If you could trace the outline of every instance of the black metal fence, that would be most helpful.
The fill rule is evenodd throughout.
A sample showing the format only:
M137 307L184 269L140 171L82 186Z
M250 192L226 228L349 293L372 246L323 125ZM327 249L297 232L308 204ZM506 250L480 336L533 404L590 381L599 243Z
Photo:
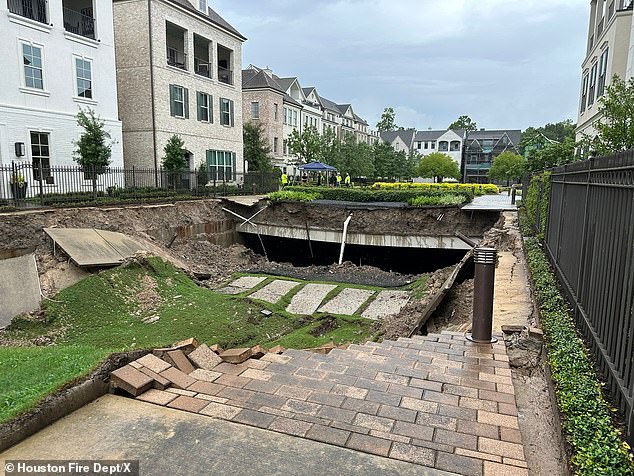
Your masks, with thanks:
M575 320L591 350L599 370L606 383L606 389L624 416L630 443L634 443L634 187L634 149L611 156L592 159L552 169L549 215L545 239L546 247L564 290L573 306Z
M239 195L265 194L279 189L279 173L271 172L254 172L240 173L224 168L210 168L204 167L192 170L170 171L161 169L127 168L97 168L86 169L75 166L51 166L26 162L0 166L0 207L23 208L32 208L56 206L91 205L124 202L156 202L191 198Z

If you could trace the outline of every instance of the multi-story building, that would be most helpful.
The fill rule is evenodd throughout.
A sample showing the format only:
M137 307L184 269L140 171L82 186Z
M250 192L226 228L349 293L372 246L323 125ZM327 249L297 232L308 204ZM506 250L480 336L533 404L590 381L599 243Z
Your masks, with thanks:
M391 145L396 152L405 151L408 155L414 151L414 138L416 134L416 130L412 128L394 131L380 132L379 135L381 140Z
M331 131L339 139L343 139L348 133L361 142L373 144L379 140L378 134L369 130L367 122L353 111L352 104L338 104L320 95L315 87L302 88L297 77L284 78L274 75L270 69L264 69L251 65L242 72L243 112L245 120L262 123L271 148L274 165L284 168L291 174L295 173L296 156L288 145L288 138L295 129L300 133L308 127L312 127L321 134Z
M126 165L147 168L160 168L165 144L174 133L184 140L190 167L208 166L211 180L240 181L243 169L242 92L241 49L246 38L207 5L207 0L114 0L114 22L120 114L123 124L124 160Z
M120 167L123 163L121 124L118 120L114 38L112 23L112 3L108 1L84 0L10 0L0 3L0 62L2 69L0 76L0 165L27 161L33 164L32 176L26 177L31 187L41 187L44 193L66 192L55 166L77 165L73 160L75 142L83 131L77 124L76 115L80 108L91 108L105 123L105 127L115 142L112 147L111 165ZM0 195L6 189L7 183L0 183ZM91 179L85 182L86 189L92 189ZM74 188L82 188L83 184L74 183Z
M463 182L468 183L489 183L488 173L490 169L494 158L503 152L510 151L516 154L520 154L521 130L482 130L469 132L464 140Z
M592 137L596 134L593 124L600 118L598 100L603 94L612 77L616 75L626 80L632 77L634 73L634 57L633 12L631 0L591 0L586 56L582 64L581 87L579 110L576 133L578 141L585 135Z
M462 162L462 153L465 134L465 130L449 130L435 130L419 131L415 134L413 146L413 151L422 156L426 156L434 152L440 152L449 155L460 167Z

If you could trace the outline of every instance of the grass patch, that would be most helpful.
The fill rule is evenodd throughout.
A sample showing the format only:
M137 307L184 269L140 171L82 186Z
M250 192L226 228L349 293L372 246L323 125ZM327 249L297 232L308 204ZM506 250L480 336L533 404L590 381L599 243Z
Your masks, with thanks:
M431 274L424 274L412 283L406 286L405 289L411 291L413 300L420 300L426 296L428 291L427 284Z

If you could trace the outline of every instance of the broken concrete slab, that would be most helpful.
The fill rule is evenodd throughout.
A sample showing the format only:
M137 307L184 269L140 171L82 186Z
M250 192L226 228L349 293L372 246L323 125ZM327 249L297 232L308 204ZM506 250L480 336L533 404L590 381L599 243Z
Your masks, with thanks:
M39 276L34 254L28 254L23 256L0 260L0 299L2 306L0 306L0 328L8 326L11 322L12 318L22 313L33 311L39 309L40 305L41 295Z
M319 312L325 312L343 315L353 315L374 293L374 291L370 290L350 288L345 288L336 296L331 300L319 308Z
M275 280L270 283L249 296L250 298L257 299L274 304L278 302L283 296L296 287L300 285L299 282L284 280Z
M173 367L171 367L164 371L160 375L167 379L176 387L183 390L190 386L197 381L191 377L183 372Z
M267 349L260 345L255 346L251 348L252 353L250 358L255 359L259 359L265 355L267 353L268 353Z
M230 283L225 287L217 291L224 294L239 294L246 291L252 289L267 279L266 277L248 276L243 276Z
M171 365L158 357L152 354L148 354L136 360L137 363L157 373L159 373L165 370L171 366Z
M279 345L277 345L268 350L268 353L273 354L281 354L286 350L283 346Z
M170 386L171 382L163 377L159 374L145 367L141 366L138 370L142 372L154 380L153 385L154 388L160 390L164 390ZM134 364L134 362L131 362L130 365Z
M301 314L312 315L319 307L326 296L337 287L336 285L324 284L308 283L296 294L293 297L289 305L287 306L286 311L293 314Z
M145 250L144 246L135 240L123 234L90 228L44 228L45 233L51 237L55 244L60 247L79 267L94 267L115 266L121 264L124 260L133 256L137 253Z
M189 359L198 367L205 370L212 370L215 366L219 364L223 361L214 351L210 349L208 345L203 343L199 347L189 354Z
M167 353L174 363L176 367L184 373L189 374L194 371L194 367L190 361L181 350L174 350Z
M362 316L370 319L377 320L392 315L398 314L405 305L409 302L410 296L409 292L405 291L385 290L380 292L374 301L372 301L362 314Z
M226 350L219 354L223 361L234 364L239 364L245 361L251 357L252 353L252 348L236 348Z
M120 388L135 397L150 389L154 380L142 372L129 365L125 365L125 366L113 371L110 376L111 385L115 388Z

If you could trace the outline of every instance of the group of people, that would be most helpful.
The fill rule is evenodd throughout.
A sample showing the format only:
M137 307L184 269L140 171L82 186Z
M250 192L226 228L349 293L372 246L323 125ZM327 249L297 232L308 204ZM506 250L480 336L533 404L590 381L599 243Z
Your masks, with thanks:
M331 172L326 183L326 178L322 172L318 172L316 179L316 185L320 186L323 184L335 187L341 187L342 185L346 187L351 187L352 185L350 174L347 172L344 179L339 172ZM309 179L305 171L301 176L288 176L285 171L282 171L280 180L282 189L289 185L300 183L304 185L308 183Z

